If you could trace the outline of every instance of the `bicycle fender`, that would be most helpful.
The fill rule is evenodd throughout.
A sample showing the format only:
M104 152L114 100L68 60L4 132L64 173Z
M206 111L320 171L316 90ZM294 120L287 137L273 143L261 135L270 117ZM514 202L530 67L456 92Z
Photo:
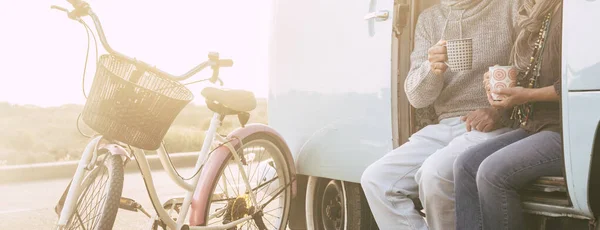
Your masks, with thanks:
M281 149L290 170L291 179L293 182L291 187L292 189L292 199L296 196L297 189L296 176L296 170L294 160L290 150L287 144L282 136L277 131L270 127L266 125L262 124L251 124L244 127L236 129L228 135L228 139L233 140L231 143L237 148L241 147L239 141L253 134L260 133L264 133L270 136L278 143L274 143Z
M192 198L192 202L190 210L190 226L196 226L205 225L206 210L208 197L212 194L211 187L213 183L217 178L220 168L226 161L230 153L229 149L225 146L221 146L215 149L204 165L202 171L199 176L199 180ZM251 124L235 130L228 135L230 142L236 149L242 146L241 145L240 141L249 136L258 133L263 133L271 137L276 140L276 145L281 149L290 170L291 181L292 197L293 199L296 195L297 189L297 184L295 179L296 175L296 171L295 166L291 152L287 144L282 137L282 136L269 126L261 124Z
M131 158L130 157L127 151L122 147L116 144L101 144L98 149L99 150L106 150L113 155L118 155L123 156L127 158Z

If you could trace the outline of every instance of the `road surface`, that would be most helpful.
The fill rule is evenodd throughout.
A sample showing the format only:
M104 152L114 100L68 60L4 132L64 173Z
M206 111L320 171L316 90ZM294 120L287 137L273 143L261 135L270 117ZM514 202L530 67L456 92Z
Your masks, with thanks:
M6 184L0 185L0 229L5 230L21 229L25 230L36 229L52 229L57 219L57 216L54 211L54 206L71 179L57 179L55 180L39 181L23 183ZM139 173L129 173L125 175L125 182L123 190L123 197L132 198L141 204L150 214L154 213L141 176ZM172 182L164 171L156 171L153 176L161 202L163 202L172 197L182 197L184 192ZM114 229L132 230L145 228L147 223L147 217L141 213L132 212L124 210L119 210ZM192 168L180 169L180 174L185 177L192 175Z

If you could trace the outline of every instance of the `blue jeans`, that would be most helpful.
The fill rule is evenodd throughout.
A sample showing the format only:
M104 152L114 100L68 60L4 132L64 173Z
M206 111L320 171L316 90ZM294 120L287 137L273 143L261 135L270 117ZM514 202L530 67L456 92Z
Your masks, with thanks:
M483 229L487 230L496 229L508 229L512 230L525 229L520 198L518 191L541 176L559 176L563 165L562 156L562 139L559 133L548 131L531 134L521 129L518 129L504 134L468 149L465 153L459 156L455 162L454 167L456 214L456 230Z

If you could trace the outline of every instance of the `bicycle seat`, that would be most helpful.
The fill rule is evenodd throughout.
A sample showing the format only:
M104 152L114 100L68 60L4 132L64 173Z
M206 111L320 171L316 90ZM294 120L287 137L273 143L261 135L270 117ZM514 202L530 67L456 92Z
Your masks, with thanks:
M228 109L240 112L247 112L251 111L255 109L257 104L256 99L253 93L248 91L240 90L226 90L208 87L202 90L201 94L207 101L217 103L224 107L228 108Z

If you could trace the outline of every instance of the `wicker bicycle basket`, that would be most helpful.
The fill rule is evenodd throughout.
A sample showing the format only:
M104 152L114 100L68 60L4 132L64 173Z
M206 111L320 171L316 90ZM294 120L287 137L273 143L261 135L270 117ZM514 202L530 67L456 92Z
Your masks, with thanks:
M180 112L193 98L193 94L183 85L157 73L138 68L135 63L110 55L102 55L98 63L96 72L89 95L82 114L82 118L85 123L97 132L108 138L122 142L138 148L149 150L155 150L159 147L161 142L173 121Z

